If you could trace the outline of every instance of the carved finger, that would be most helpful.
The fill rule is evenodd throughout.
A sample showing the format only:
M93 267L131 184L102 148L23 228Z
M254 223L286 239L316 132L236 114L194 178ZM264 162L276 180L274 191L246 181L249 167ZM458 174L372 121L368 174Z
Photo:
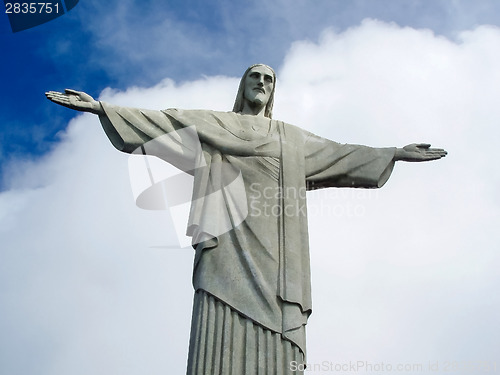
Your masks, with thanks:
M68 97L63 94L61 94L56 92L52 92L50 93L46 93L46 95L48 99L57 103L67 103L68 101Z
M65 89L65 92L66 94L79 95L82 93L76 90L70 89Z
M433 152L429 152L430 155L440 155L438 156L443 157L447 155L448 154L444 151L435 151Z
M68 97L66 96L62 96L63 95L59 96L56 96L53 98L59 101L68 103L70 102Z
M51 91L45 93L46 97L50 99L53 98L60 96L61 94L57 92Z
M443 149L431 149L429 150L435 152L440 153L446 155L447 153L447 151Z
M65 94L58 92L52 91L50 91L46 93L47 96L58 97L62 96L66 96Z
M427 149L432 145L430 144L425 143L421 143L416 145L418 148Z

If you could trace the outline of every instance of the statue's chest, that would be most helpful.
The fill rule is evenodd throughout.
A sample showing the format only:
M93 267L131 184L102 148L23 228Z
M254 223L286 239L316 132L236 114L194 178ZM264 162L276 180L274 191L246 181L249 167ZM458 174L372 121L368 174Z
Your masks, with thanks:
M274 130L273 121L268 118L259 117L255 116L240 116L239 121L239 130L240 134L243 139L252 140L268 136L272 134Z

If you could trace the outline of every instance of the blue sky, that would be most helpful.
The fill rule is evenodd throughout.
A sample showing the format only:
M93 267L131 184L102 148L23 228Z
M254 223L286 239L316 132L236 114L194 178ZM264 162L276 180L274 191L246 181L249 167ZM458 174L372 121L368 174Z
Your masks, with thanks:
M96 96L107 86L121 89L133 85L147 86L167 77L179 82L207 75L225 74L235 76L252 61L264 61L276 68L283 64L283 59L293 40L316 40L325 28L341 31L358 24L366 17L417 28L427 28L452 39L458 31L471 28L481 24L498 24L499 4L495 1L395 1L389 0L367 1L294 1L293 5L287 0L272 2L257 1L247 2L219 1L170 1L166 3L155 1L101 1L83 0L69 13L53 21L12 35L4 13L0 33L3 55L1 66L4 76L4 89L7 93L1 116L1 138L0 160L4 161L12 156L39 155L49 151L57 139L56 133L64 128L72 114L49 105L42 94L48 89L61 90L67 86L85 90Z
M362 361L409 364L439 361L442 372L446 364L485 361L499 365L498 287L500 202L496 189L500 181L496 158L500 88L500 3L496 1L385 0L347 1L104 1L82 0L70 13L45 24L13 35L3 15L0 32L4 94L0 122L1 193L0 198L0 374L149 374L184 373L192 300L191 276L192 250L180 247L173 226L178 223L172 213L140 210L135 206L128 172L128 156L113 150L94 115L81 115L47 101L43 93L48 90L79 89L110 103L156 109L169 107L231 110L239 76L251 63L264 62L276 68L278 77L274 117L303 127L333 140L384 147L423 141L448 149L450 155L440 162L417 164L398 163L387 185L377 191L334 189L309 194L314 313L307 328L310 363Z

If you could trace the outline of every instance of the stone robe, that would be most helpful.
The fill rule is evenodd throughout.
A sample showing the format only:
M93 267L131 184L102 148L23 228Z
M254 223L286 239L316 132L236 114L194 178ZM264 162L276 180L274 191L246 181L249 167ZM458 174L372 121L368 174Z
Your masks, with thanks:
M194 176L194 189L187 233L192 239L196 252L193 276L194 289L207 292L248 319L294 343L305 355L305 325L312 310L306 204L305 190L329 187L350 187L379 188L388 180L394 165L394 148L372 148L358 145L340 144L320 137L292 125L262 117L202 110L176 110L152 111L112 106L102 102L105 113L100 119L106 133L113 145L120 151L134 153L138 150L161 158ZM183 139L181 129L195 129L197 140ZM242 179L245 191L225 189L238 178ZM173 135L146 150L147 143L166 134ZM242 207L248 213L243 220L234 220L241 216Z

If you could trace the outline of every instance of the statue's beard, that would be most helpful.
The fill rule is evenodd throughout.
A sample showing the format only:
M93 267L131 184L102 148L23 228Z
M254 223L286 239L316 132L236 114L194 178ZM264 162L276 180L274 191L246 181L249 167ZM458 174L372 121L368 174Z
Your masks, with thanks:
M258 94L251 99L253 100L249 100L249 104L253 107L257 107L266 105L267 103L267 101L265 99L264 94L258 93L260 94Z

